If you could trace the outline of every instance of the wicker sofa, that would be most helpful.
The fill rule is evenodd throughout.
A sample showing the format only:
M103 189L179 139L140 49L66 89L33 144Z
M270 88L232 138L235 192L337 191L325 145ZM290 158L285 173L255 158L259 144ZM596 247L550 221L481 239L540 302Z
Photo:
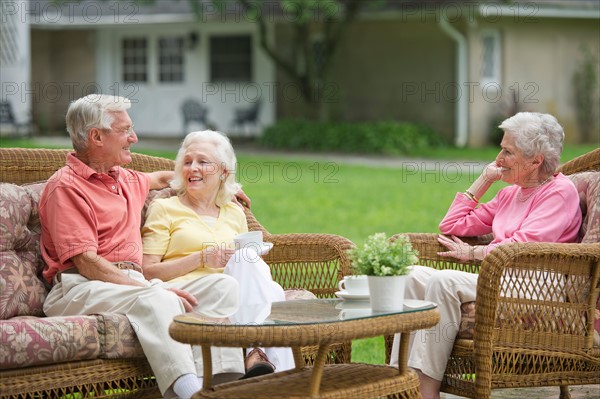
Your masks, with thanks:
M45 317L41 309L48 290L38 275L43 267L39 246L39 222L37 204L46 180L58 169L64 165L68 150L28 149L0 149L0 330L2 342L0 353L0 398L58 398L78 391L82 397L131 396L146 398L160 396L151 370L144 356L133 329L125 316L111 313L68 317ZM333 297L339 280L350 272L350 264L345 252L354 244L342 237L322 234L269 235L248 209L247 218L250 230L263 229L267 241L274 243L274 248L265 258L272 268L274 279L287 289L305 288L319 297ZM173 161L134 153L131 168L142 171L173 170ZM350 362L350 343L339 344L330 357L332 362ZM171 195L168 189L152 192L145 204L157 196ZM306 363L312 362L312 348L305 348Z
M495 249L481 262L462 262L437 255L445 249L437 242L437 234L407 234L420 253L420 264L440 269L454 269L479 273L476 302L462 304L463 319L442 383L442 391L462 396L479 399L490 398L491 389L525 387L560 386L560 399L569 399L568 385L600 384L600 348L598 344L600 294L600 148L562 165L560 171L572 179L579 191L584 219L581 230L582 243L573 244L530 243L505 245ZM489 236L463 238L471 243L480 245L489 243ZM392 337L387 337L386 344L388 360L390 355Z

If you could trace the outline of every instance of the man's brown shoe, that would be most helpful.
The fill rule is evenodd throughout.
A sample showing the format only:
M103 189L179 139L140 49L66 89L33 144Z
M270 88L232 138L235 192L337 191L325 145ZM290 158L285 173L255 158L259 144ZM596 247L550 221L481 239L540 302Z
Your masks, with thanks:
M255 348L246 356L245 361L246 374L240 379L244 379L258 376L272 373L275 371L275 367L269 360L266 354L259 348Z

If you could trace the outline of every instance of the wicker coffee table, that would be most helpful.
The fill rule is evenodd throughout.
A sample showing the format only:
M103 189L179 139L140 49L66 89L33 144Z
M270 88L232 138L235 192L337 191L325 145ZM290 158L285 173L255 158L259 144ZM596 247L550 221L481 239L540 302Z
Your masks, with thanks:
M418 376L406 367L409 334L402 334L399 356L399 369L388 366L357 363L343 364L325 364L330 345L350 340L392 334L399 332L405 333L433 326L440 320L436 304L413 300L410 307L398 312L372 312L367 303L347 302L336 299L316 299L311 300L276 302L262 314L269 315L262 323L244 322L242 318L235 315L227 319L211 317L194 313L189 313L175 317L170 329L171 336L181 342L202 346L204 369L203 389L194 398L372 398L395 394L400 398L420 398ZM243 348L256 346L269 347L292 346L296 368L291 370L212 386L212 366L210 346L238 347ZM306 367L301 352L301 346L318 345L319 350L313 367Z

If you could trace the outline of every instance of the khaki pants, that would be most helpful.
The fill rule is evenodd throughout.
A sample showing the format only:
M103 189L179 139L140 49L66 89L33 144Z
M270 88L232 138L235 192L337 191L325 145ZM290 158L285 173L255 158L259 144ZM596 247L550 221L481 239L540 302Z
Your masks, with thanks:
M460 326L461 316L461 303L475 301L478 275L470 273L452 270L439 270L422 266L412 266L405 286L405 298L427 300L437 304L440 314L440 322L435 326L426 330L420 330L412 334L408 363L409 367L420 370L427 376L441 381ZM396 334L393 343L390 362L391 366L398 366L399 339L400 335Z
M210 312L216 316L226 317L238 308L238 283L231 277L220 274L209 275L201 278L170 285L163 283L153 286L140 287L116 284L87 279L79 274L63 274L60 282L54 285L44 304L44 313L49 316L61 316L87 314L102 312L112 312L126 315L135 331L139 341L156 377L160 390L163 394L181 375L197 372L190 345L177 342L170 337L168 330L174 316L185 312L178 296L164 288L171 286L185 290L197 298L199 303L195 310ZM227 372L244 373L244 365L242 351L238 348L213 348L213 370L214 374ZM143 275L133 270L122 270L132 278L146 283Z

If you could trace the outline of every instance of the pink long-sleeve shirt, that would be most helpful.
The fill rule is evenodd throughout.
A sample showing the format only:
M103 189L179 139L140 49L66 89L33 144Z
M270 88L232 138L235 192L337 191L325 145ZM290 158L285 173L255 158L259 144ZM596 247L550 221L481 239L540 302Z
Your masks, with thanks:
M514 242L557 242L566 243L578 241L578 234L582 220L581 210L579 204L579 196L573 183L565 176L559 173L549 182L539 187L523 189L515 184L501 189L491 201L476 207L477 203L461 193L457 194L446 215L440 223L439 228L443 234L462 236L475 236L493 233L494 240L485 248L485 255L498 245Z

